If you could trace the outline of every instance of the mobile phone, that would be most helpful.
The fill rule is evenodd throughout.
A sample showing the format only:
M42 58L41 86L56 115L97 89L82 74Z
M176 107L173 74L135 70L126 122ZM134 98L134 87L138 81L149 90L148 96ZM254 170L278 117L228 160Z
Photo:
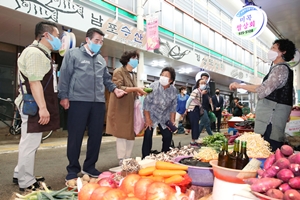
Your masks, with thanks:
M169 120L164 124L173 132L175 132L178 128Z

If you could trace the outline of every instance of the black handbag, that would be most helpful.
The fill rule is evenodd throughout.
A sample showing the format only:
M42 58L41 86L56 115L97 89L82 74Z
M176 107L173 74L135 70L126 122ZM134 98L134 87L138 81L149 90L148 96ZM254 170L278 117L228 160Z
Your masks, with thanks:
M186 129L191 129L191 125L188 117L186 114L183 116L182 126Z

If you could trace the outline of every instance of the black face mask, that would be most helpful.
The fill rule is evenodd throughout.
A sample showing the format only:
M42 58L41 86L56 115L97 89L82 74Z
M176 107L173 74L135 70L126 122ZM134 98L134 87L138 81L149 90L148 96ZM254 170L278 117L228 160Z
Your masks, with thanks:
M217 95L221 94L219 92L215 92L216 96Z

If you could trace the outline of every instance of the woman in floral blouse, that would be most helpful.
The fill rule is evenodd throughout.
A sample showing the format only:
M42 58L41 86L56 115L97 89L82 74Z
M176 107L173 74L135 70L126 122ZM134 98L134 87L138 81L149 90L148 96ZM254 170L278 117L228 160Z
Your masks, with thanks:
M274 41L272 46L268 53L268 59L273 62L269 72L263 79L262 84L252 85L242 85L234 82L229 85L229 89L244 89L250 92L257 93L259 99L255 110L256 114L254 132L263 135L264 139L270 143L273 152L284 144L286 122L288 121L293 104L293 72L287 62L291 61L294 57L296 49L294 43L287 39L279 39Z
M144 109L145 123L146 129L144 135L143 143L142 148L142 156L143 158L149 155L152 147L152 143L153 129L158 126L162 135L162 151L165 152L169 151L171 144L173 135L169 128L166 125L166 123L169 119L171 123L175 124L175 119L177 103L177 91L173 83L176 77L175 70L171 67L165 67L161 72L159 80L152 83L149 87L153 89L153 91L145 97L144 104Z

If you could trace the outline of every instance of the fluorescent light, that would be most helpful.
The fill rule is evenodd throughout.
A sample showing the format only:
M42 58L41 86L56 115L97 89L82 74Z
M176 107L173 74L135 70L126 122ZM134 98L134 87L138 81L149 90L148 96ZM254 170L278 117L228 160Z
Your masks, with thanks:
M165 61L160 61L154 60L151 62L151 66L157 67L155 66L163 67L167 64L166 63Z
M192 72L192 68L183 68L179 69L178 73L183 74L184 73L188 74Z

